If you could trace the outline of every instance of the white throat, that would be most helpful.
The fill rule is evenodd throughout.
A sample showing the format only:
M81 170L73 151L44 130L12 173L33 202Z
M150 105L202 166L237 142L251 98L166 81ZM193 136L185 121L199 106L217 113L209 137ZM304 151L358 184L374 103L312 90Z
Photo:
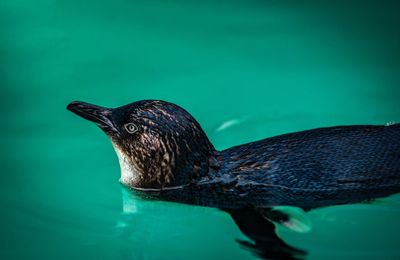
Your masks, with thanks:
M139 171L134 167L129 160L129 159L121 150L117 145L112 142L115 151L118 157L121 173L120 182L128 186L135 186L135 184L139 182L141 176Z

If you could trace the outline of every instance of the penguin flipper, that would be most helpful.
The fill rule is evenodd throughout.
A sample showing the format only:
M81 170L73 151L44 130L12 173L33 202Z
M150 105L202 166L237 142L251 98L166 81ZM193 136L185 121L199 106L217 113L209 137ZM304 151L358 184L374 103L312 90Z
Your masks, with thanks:
M285 206L279 206L272 208L257 208L257 211L265 218L271 221L279 224L291 230L302 233L306 233L310 231L312 227L311 220L306 216L306 212L302 209L297 207Z
M237 242L246 248L252 251L260 257L268 259L301 259L306 255L305 251L296 248L289 245L279 238L275 231L275 225L267 218L263 216L258 209L248 208L242 209L221 209L230 214L236 224L243 234L244 234L253 241L253 243L248 241L241 240L237 240Z

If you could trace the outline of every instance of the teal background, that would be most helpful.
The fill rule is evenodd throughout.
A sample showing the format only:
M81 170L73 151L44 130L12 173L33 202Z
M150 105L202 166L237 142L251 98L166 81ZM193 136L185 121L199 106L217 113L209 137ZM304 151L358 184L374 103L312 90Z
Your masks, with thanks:
M119 167L112 147L104 134L93 125L69 113L65 108L71 100L81 100L105 106L117 106L145 98L167 100L183 106L195 116L218 149L283 133L324 126L351 124L384 124L390 121L400 121L400 5L395 1L276 1L245 0L219 1L105 1L1 0L0 5L0 141L1 145L0 204L0 259L221 259L250 259L256 257L235 242L236 238L245 239L228 215L214 209L139 199L118 183ZM307 214L313 224L312 232L301 234L279 227L279 234L290 244L308 250L310 259L400 259L400 196L393 197L370 204L339 206L316 210Z

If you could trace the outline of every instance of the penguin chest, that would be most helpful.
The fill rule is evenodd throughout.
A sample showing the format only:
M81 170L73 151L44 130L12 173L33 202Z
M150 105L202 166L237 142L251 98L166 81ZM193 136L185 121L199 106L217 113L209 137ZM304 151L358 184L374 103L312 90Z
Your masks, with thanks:
M129 158L126 154L122 152L120 148L113 144L116 153L118 157L121 173L120 182L124 184L125 185L134 187L136 183L139 183L140 177L140 173L136 168L131 162Z

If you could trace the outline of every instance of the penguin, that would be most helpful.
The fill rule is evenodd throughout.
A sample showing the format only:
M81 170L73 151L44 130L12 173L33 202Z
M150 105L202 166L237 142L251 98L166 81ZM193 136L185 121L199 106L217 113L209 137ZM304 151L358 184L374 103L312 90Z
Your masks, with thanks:
M274 241L274 246L291 255L305 252L291 247L273 235L274 227L271 223L278 223L289 226L293 217L283 211L275 210L278 206L293 206L307 211L324 206L364 202L391 195L400 191L400 124L380 125L357 125L326 127L285 134L229 148L222 151L216 150L199 124L192 115L181 107L169 102L158 100L143 100L115 108L106 108L83 102L75 101L68 104L67 109L83 118L93 122L109 137L118 157L121 171L120 182L144 196L168 201L219 208L229 213L245 234L252 238L258 232L255 227L249 228L249 223L261 223L273 238L269 237L265 241Z

